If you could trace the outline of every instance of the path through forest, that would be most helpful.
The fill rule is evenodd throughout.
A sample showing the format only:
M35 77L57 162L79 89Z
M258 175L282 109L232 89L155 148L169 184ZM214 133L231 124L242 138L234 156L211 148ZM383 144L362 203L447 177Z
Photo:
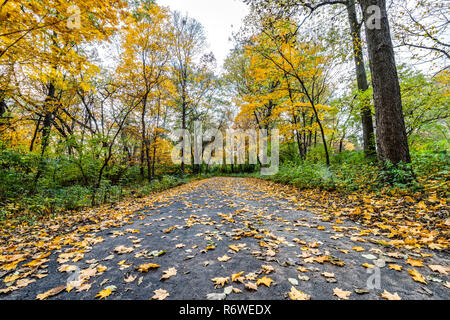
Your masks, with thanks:
M390 239L342 215L336 214L337 208L307 210L308 200L293 196L291 189L254 179L234 178L214 178L195 182L143 199L109 208L101 208L90 214L76 216L78 223L68 222L69 218L61 217L30 230L17 229L0 243L0 291L0 299L151 299L287 299L291 298L304 299L450 299L448 274L449 257L447 252L425 248L385 245Z

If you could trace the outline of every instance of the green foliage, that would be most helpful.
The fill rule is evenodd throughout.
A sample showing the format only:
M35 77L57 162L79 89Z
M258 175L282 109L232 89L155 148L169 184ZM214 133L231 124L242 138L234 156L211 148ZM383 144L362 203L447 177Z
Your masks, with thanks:
M22 152L4 148L0 150L0 221L6 219L24 219L31 223L35 220L45 216L61 213L70 210L77 210L91 206L94 193L94 204L101 204L114 203L130 196L145 196L153 192L164 190L189 181L189 178L180 178L168 175L157 178L149 183L141 177L138 166L129 167L113 163L106 168L104 177L101 181L99 188L95 188L98 172L102 163L96 158L86 158L78 159L66 155L58 156L50 155L45 159L41 160L40 155L27 152ZM41 170L40 178L36 179L38 170Z
M346 151L333 155L330 168L326 167L322 162L318 161L313 151L306 160L297 162L283 162L278 173L271 177L259 177L281 183L291 184L301 189L317 188L327 190L335 190L348 193L353 192L405 193L411 194L422 191L436 192L448 194L448 180L450 176L450 158L448 152L445 148L444 150L424 150L412 154L413 160L411 164L401 164L397 166L387 163L382 166L376 162L372 162L365 159L362 151Z
M430 77L405 65L399 66L399 74L402 97L402 103L407 133L410 138L410 142L414 145L421 144L446 138L446 134L449 125L448 120L450 116L450 109L448 95L448 86L444 85L446 80L440 80L440 77L434 78Z

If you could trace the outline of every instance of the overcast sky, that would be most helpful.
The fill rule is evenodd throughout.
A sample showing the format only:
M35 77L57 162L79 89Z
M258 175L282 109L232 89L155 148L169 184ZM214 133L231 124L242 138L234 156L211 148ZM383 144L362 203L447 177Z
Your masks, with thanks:
M241 25L241 21L247 14L249 10L245 4L240 0L157 0L158 5L167 6L172 10L176 10L182 13L187 13L190 17L194 18L202 24L206 32L207 38L210 45L209 51L213 52L217 60L217 65L220 69L230 49L234 46L229 39L232 35L232 32L238 31Z

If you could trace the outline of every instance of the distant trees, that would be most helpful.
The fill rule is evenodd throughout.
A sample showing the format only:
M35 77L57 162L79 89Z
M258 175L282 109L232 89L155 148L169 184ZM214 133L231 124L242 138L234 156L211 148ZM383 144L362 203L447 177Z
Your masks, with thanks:
M206 40L203 28L199 22L192 18L183 15L178 12L174 12L172 16L174 45L171 50L172 56L171 62L173 70L173 78L175 89L174 93L175 97L175 108L180 113L181 123L181 128L184 132L188 129L193 129L193 123L198 120L205 120L203 116L207 113L211 103L211 98L210 94L214 91L216 81L214 73L215 63L214 54L205 52ZM185 167L188 157L182 150L181 160L181 171L185 173Z
M173 143L170 131L179 125L186 130L196 120L208 120L209 125L215 126L211 115L227 102L217 98L219 82L215 72L215 58L205 51L206 41L201 24L191 18L174 13L150 0L130 3L121 0L97 2L75 1L71 3L25 2L11 0L0 5L0 148L13 148L40 158L27 172L33 174L35 187L48 178L48 169L54 159L63 159L75 167L76 173L66 177L92 189L92 203L96 202L97 193L104 185L117 184L138 169L139 177L132 178L149 181L165 173L166 169L175 170L169 158Z

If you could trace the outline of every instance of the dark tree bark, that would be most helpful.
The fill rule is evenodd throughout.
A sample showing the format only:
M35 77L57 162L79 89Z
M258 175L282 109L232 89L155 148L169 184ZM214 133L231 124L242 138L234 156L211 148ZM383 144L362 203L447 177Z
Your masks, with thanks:
M0 119L6 111L7 107L6 103L2 100L0 102Z
M53 83L49 83L48 94L45 103L45 109L46 109L44 117L42 124L42 130L41 153L41 158L43 157L47 148L49 144L50 135L53 121L54 107L52 104L55 102L55 87Z
M361 35L360 36L361 26L358 22L355 5L355 0L349 0L346 4L352 39L353 45L356 74L358 89L362 92L367 91L369 87L366 74L365 65L362 48ZM376 155L375 139L371 108L370 105L364 105L361 110L361 116L363 135L364 152L366 157L371 157Z
M388 160L395 165L402 161L407 163L411 162L403 114L400 88L390 31L386 8L385 0L360 0L360 4L362 9L366 26L366 33L371 69L376 121L376 140L378 148L378 156L381 161ZM379 25L372 25L371 22L377 21L372 8L378 8L380 13L379 21Z

